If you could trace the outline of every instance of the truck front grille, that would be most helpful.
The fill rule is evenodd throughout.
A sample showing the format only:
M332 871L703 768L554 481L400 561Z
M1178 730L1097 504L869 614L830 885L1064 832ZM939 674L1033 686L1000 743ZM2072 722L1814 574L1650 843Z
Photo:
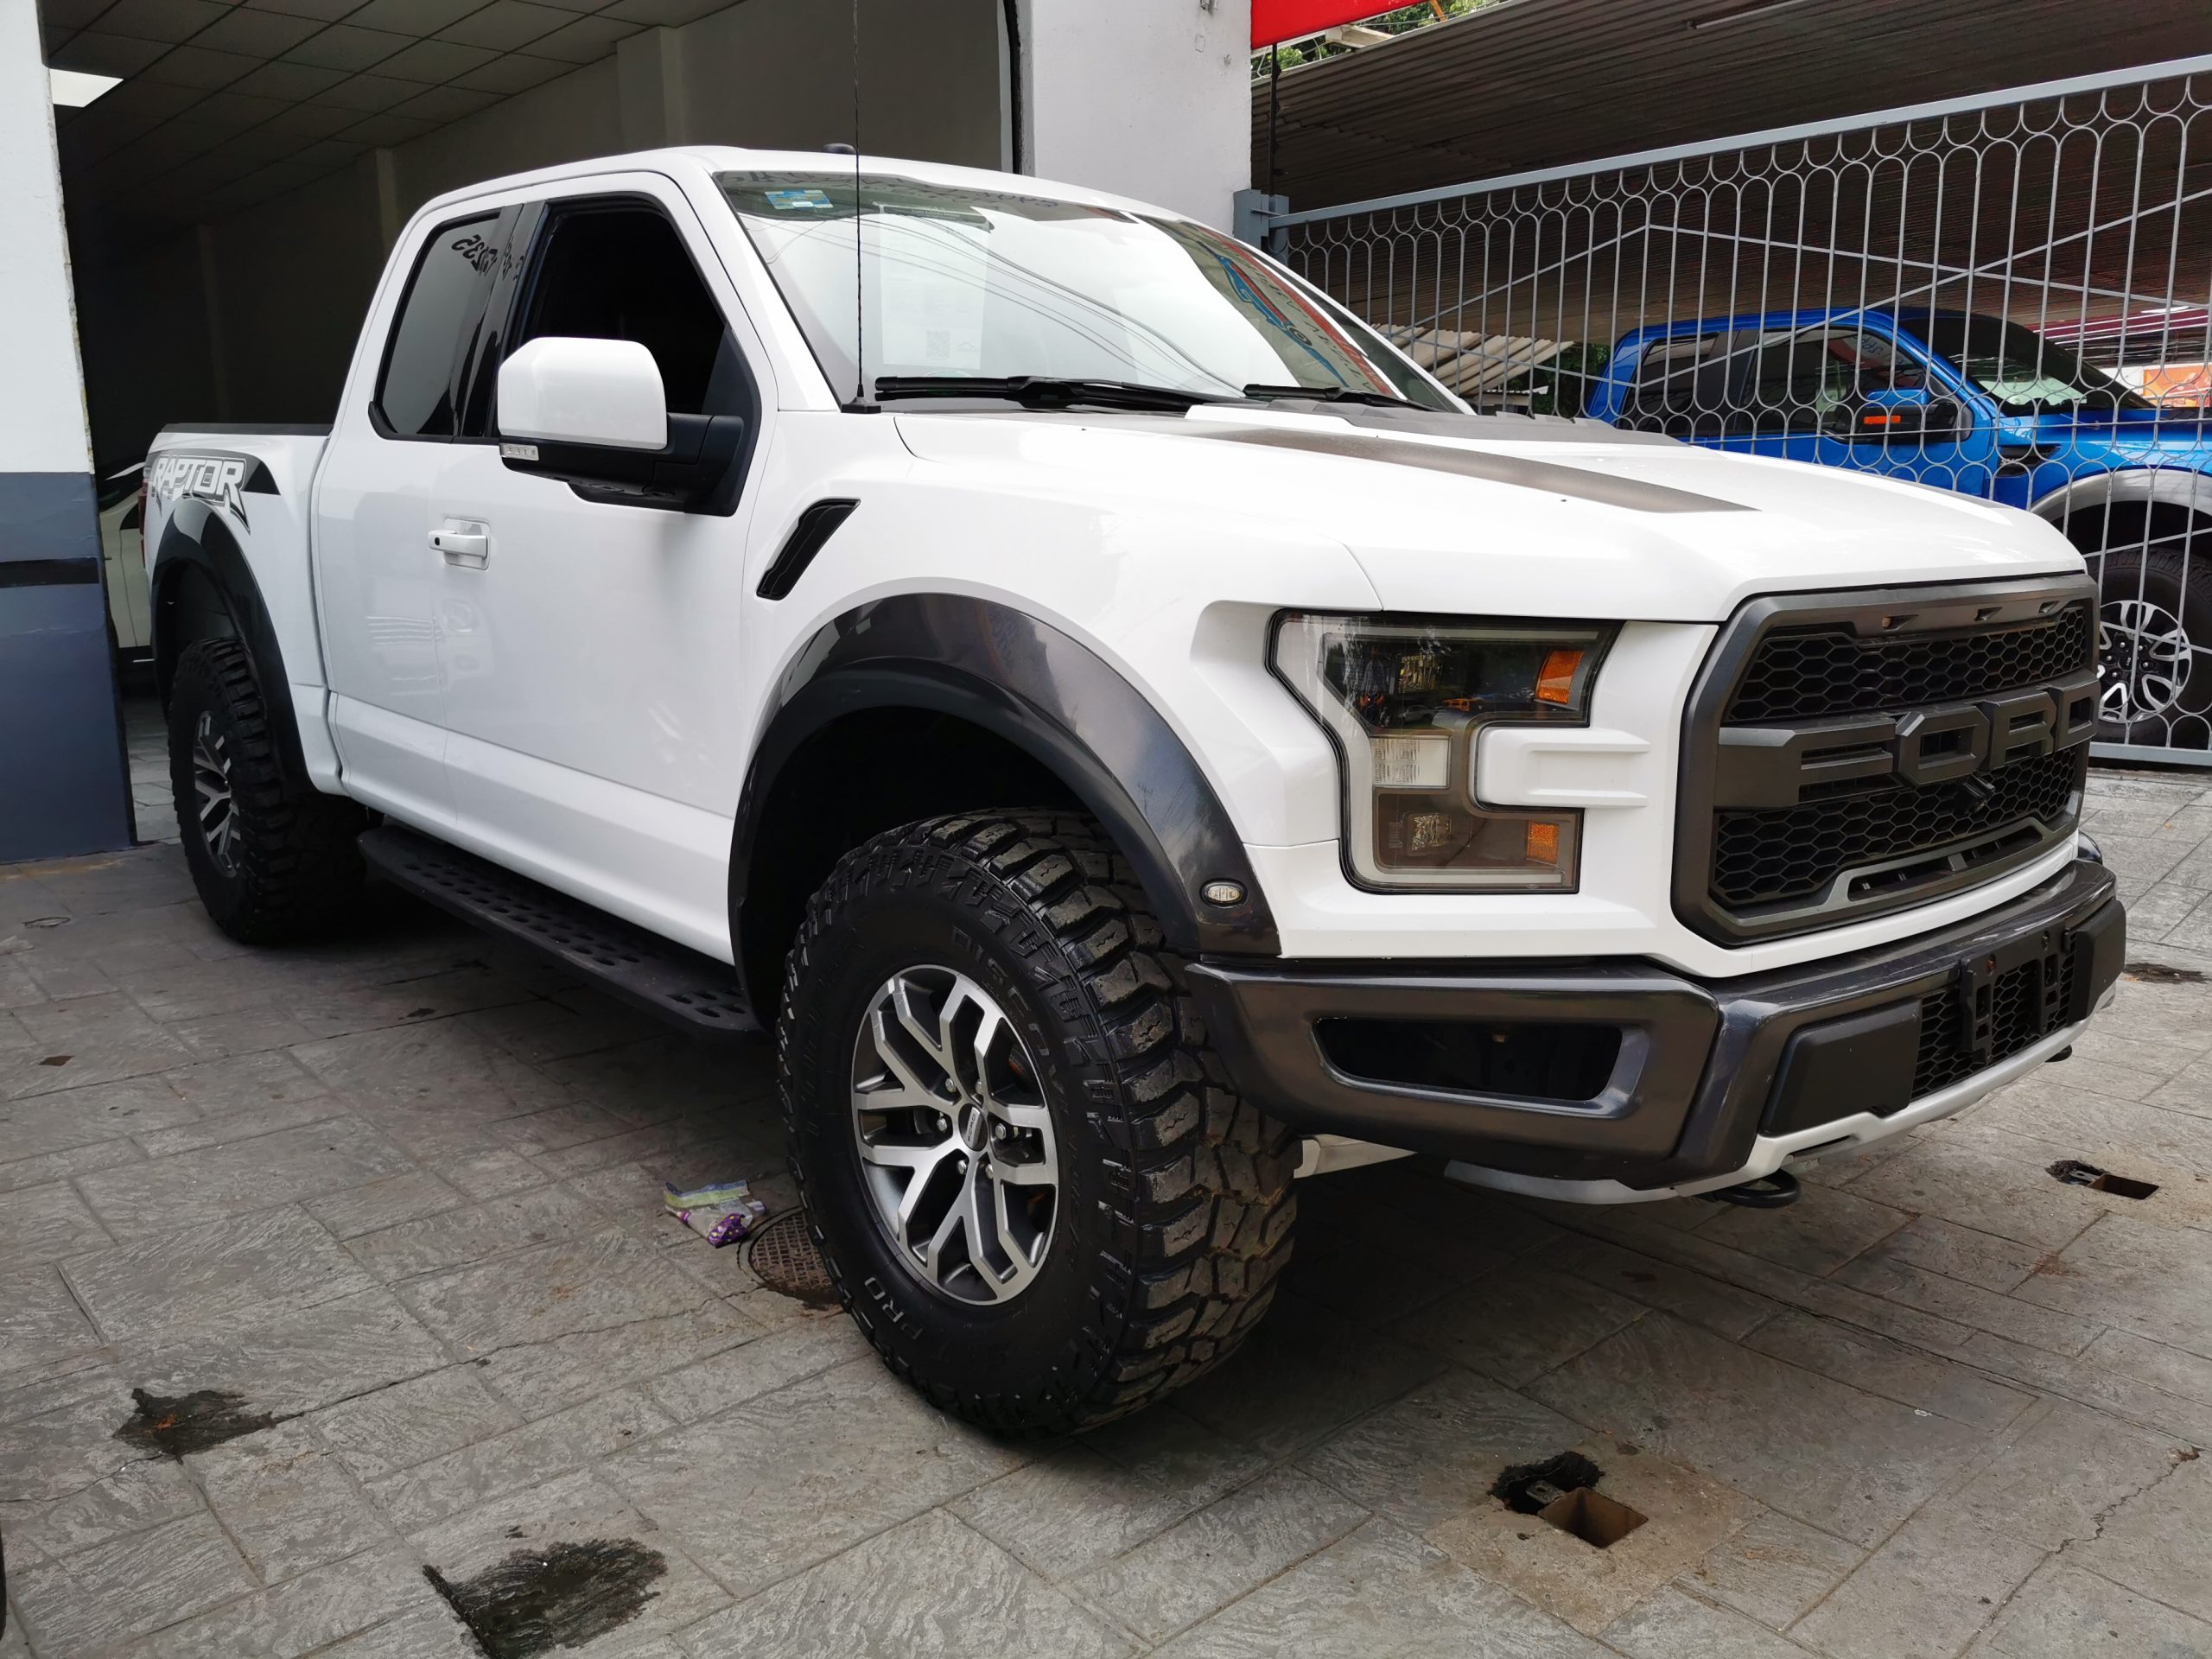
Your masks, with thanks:
M1761 722L1905 709L1976 697L2054 681L2094 659L2090 607L2087 601L2066 607L2053 620L1936 639L1904 637L1864 640L1840 626L1772 630L1765 635L1730 701L1726 717L1730 722Z
M2012 826L2068 823L2071 799L2081 781L2080 755L2063 751L2014 763L1989 776L1987 788L1976 791L1962 781L1923 787L1898 783L1840 798L1770 811L1724 811L1716 816L1711 890L1731 910L1739 912L1829 893L1840 873L1956 843L1974 846Z
M2094 589L2076 580L1755 601L1724 630L1692 698L1687 720L1675 884L1676 912L1705 936L1732 944L1835 925L1984 883L2037 856L2075 828L2095 711Z

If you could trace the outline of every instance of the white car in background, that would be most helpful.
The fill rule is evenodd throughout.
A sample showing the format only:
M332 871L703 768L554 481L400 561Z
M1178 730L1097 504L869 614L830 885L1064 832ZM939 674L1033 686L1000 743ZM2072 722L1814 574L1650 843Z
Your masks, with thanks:
M106 594L117 649L126 662L150 658L153 642L149 563L144 554L143 462L110 475L98 496L98 516Z

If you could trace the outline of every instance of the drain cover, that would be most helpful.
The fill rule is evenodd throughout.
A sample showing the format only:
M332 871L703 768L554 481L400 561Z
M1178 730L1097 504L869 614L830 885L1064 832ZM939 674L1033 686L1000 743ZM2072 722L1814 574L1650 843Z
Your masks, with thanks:
M774 1217L761 1228L748 1245L747 1267L766 1287L816 1305L834 1305L837 1300L836 1288L810 1235L804 1211L793 1210Z

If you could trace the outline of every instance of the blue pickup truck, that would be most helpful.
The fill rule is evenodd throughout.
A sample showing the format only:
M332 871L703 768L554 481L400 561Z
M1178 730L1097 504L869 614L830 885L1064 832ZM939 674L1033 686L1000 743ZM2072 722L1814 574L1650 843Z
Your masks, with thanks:
M1626 428L1662 432L1713 447L1876 473L2027 509L2058 526L2088 557L2102 588L2101 740L2157 748L2212 748L2212 410L2164 410L2031 328L1999 318L1959 312L1851 308L1683 321L1638 329L1620 338L1586 393L1586 413Z

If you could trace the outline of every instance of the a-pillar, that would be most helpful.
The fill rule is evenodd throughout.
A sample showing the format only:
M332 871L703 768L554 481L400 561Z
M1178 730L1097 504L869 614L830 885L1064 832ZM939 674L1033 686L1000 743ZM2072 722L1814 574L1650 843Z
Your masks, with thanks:
M0 862L113 849L130 845L133 829L64 225L54 129L35 0L0 0Z
M1019 43L1018 99L1022 172L1155 202L1225 230L1231 228L1234 197L1250 185L1250 0L1012 0Z

